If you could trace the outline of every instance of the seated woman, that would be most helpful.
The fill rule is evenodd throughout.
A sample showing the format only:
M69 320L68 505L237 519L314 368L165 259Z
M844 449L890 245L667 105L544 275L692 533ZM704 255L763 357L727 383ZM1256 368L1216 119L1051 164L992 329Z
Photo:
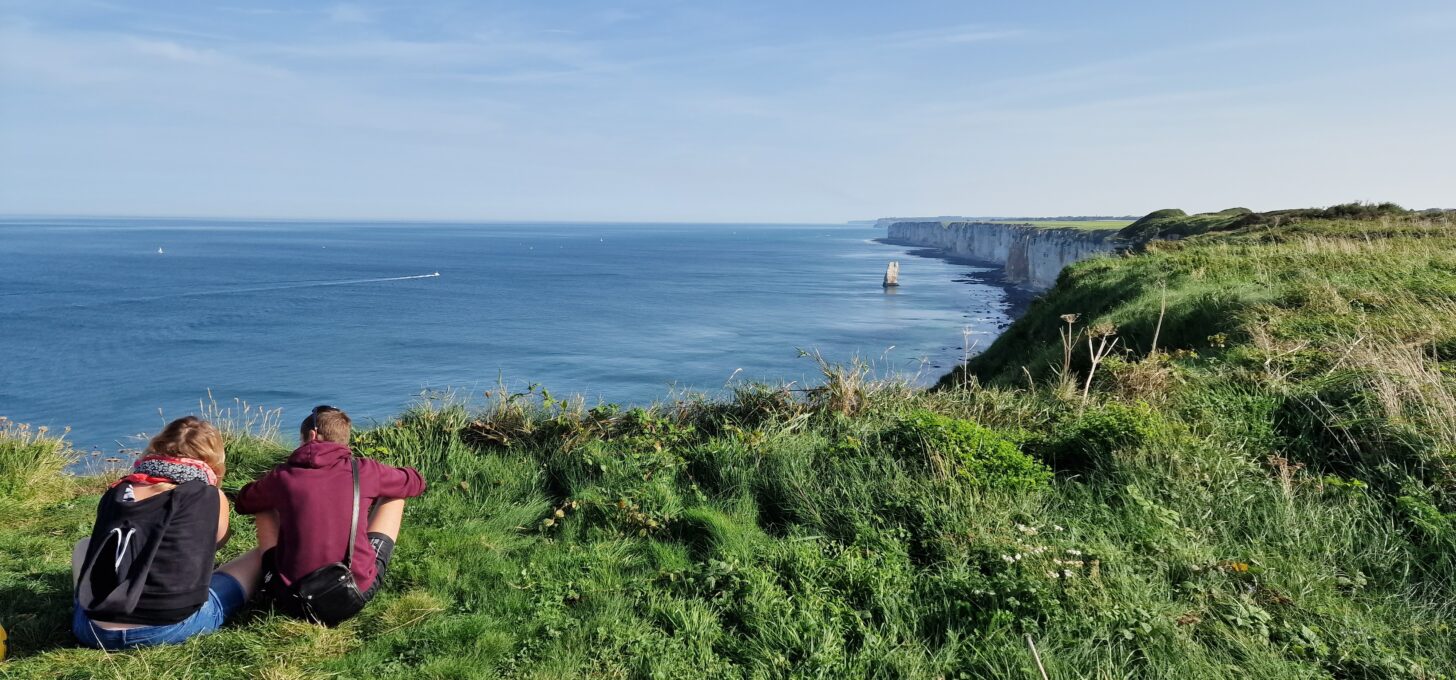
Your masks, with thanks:
M149 442L146 453L135 464L133 472L114 483L101 497L91 538L78 542L72 561L76 600L72 633L86 646L109 650L181 642L192 636L216 630L227 617L239 609L255 590L259 581L261 550L250 551L214 571L214 555L228 535L228 502L218 485L225 472L225 454L220 432L208 422L193 416L172 421Z

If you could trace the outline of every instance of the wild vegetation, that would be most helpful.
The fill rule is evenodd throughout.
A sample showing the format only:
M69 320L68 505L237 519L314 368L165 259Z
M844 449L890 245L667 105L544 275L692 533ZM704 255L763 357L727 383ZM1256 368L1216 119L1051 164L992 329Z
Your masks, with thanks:
M1144 239L1136 252L1077 263L993 345L930 392L871 378L861 366L826 367L824 384L810 390L747 385L720 399L685 399L646 409L589 406L540 391L489 394L484 403L428 402L357 438L361 452L421 469L433 486L409 508L387 588L359 620L331 630L252 612L222 632L173 647L109 654L75 648L69 637L69 546L86 532L101 481L60 476L69 451L58 439L11 424L0 438L0 621L10 632L11 656L0 672L17 677L562 677L1451 678L1456 670L1456 320L1456 225L1448 215L1376 206L1365 212L1233 215L1245 224L1202 230L1208 216L1163 215L1142 225L1179 241ZM271 420L235 420L229 429L230 487L256 475L286 452ZM228 556L249 547L247 520L237 517Z

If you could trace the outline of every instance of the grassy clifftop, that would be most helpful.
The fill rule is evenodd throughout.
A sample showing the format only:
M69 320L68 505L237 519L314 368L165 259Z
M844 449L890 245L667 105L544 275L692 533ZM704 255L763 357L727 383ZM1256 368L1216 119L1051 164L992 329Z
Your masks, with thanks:
M1130 221L1116 220L1040 220L1032 221L1010 220L993 220L994 223L1017 224L1049 229L1079 229L1093 231L1103 231L1120 230L1130 225Z
M728 398L628 411L559 401L547 394L493 395L481 405L426 404L358 438L360 451L423 470L432 488L409 507L387 589L359 620L330 631L253 612L222 632L176 647L108 655L72 647L69 638L68 548L86 532L100 483L57 475L68 452L57 440L11 425L0 440L0 624L9 629L12 658L0 672L18 677L600 677L1039 677L1032 645L1053 678L1439 678L1456 676L1456 369L1456 227L1445 216L1390 211L1376 216L1307 215L1214 230L1075 265L990 349L930 393L870 380L858 369L826 367L826 385L809 393L747 386ZM230 427L230 487L257 474L285 453L270 427ZM249 544L246 519L237 517L232 555Z

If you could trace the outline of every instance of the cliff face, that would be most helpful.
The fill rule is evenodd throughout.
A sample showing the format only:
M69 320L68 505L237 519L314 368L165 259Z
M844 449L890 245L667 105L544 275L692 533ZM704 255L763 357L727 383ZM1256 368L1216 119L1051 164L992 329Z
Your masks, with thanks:
M1014 284L1037 290L1051 287L1062 269L1069 264L1098 254L1114 251L1118 244L1113 238L1117 230L1053 229L1027 225L978 222L898 222L888 226L888 240L903 244L938 248L953 256L999 264L1004 267L1006 280Z

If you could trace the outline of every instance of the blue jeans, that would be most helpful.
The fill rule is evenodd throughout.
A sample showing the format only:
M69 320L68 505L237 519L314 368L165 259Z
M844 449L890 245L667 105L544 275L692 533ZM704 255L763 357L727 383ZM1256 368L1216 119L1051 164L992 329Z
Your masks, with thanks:
M181 643L191 637L218 629L227 617L236 612L246 601L245 591L236 579L224 572L214 572L210 582L208 599L199 610L185 620L172 624L111 630L93 624L78 604L75 608L72 622L73 634L83 644L96 649L114 650L151 645Z

